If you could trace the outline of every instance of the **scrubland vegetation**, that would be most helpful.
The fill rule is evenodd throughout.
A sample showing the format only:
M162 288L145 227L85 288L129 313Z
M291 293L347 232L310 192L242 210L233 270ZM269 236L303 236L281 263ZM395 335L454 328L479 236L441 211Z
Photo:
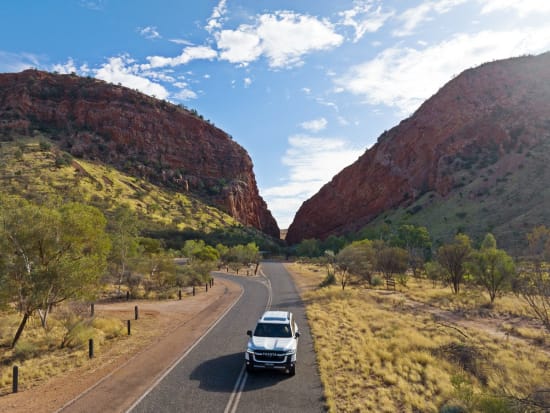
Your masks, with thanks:
M550 268L546 263L550 253L550 230L540 226L528 234L529 250L523 259L514 260L496 246L496 240L489 234L476 249L465 234L460 234L451 242L433 251L426 229L411 227L395 232L393 237L350 241L337 237L327 240L337 251L324 249L320 240L305 240L296 251L318 252L289 266L303 292L329 410L336 412L372 411L381 412L541 412L550 410L550 327L548 323Z
M90 302L107 302L128 296L134 299L176 299L180 291L208 283L212 270L255 271L260 257L257 241L265 246L266 238L256 237L251 230L237 226L232 218L194 198L161 190L146 182L123 175L109 168L81 161L75 162L69 155L57 151L45 140L33 139L0 144L0 170L4 183L0 190L0 383L0 393L5 393L11 380L11 366L17 364L25 369L20 388L28 387L34 383L84 363L88 355L88 339L93 337L95 348L112 348L114 342L124 339L126 328L120 319L101 316L90 316ZM139 327L132 337L139 339Z

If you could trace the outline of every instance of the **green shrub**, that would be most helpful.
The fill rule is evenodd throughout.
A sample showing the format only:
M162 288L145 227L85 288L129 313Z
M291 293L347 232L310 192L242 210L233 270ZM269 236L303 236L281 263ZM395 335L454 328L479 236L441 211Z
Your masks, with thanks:
M384 282L381 277L380 277L376 275L374 276L373 276L371 281L371 285L375 287L383 285Z
M121 320L114 318L95 318L92 322L92 327L103 332L106 339L110 339L123 335L125 330L125 326Z
M509 400L502 398L490 396L481 397L477 403L477 407L478 411L485 413L511 413L515 411Z
M61 344L61 348L79 348L83 347L87 345L89 339L94 337L94 328L91 326L89 321L80 318L75 316L71 316L66 320L65 325L66 329L66 333Z
M34 343L27 341L23 340L19 340L14 349L14 355L16 359L23 360L31 359L36 356L39 352L38 346Z
M336 278L334 272L329 271L327 274L327 275L320 285L321 287L325 287L336 284Z

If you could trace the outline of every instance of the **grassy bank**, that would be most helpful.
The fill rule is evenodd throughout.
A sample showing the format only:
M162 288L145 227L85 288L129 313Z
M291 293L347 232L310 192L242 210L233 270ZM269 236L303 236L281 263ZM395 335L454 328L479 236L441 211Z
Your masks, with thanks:
M480 329L467 328L440 321L433 314L405 305L406 295L356 286L342 291L340 287L312 288L321 282L325 274L320 268L292 265L288 268L295 273L307 304L307 314L314 338L321 376L329 409L333 412L371 411L376 412L436 412L446 405L462 406L469 411L513 411L509 402L515 398L522 399L550 383L550 361L548 354L526 342L501 338ZM416 292L416 299L421 295L428 301L443 302L442 306L457 306L449 291L446 300L426 286L424 293ZM476 301L469 298L459 297L468 304L460 304L473 310ZM407 290L416 291L412 284ZM513 305L505 303L506 308Z

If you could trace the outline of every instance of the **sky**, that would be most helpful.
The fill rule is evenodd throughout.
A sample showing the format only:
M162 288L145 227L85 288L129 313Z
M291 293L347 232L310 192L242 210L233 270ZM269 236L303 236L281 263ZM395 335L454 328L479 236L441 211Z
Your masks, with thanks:
M261 194L281 228L288 228L300 205L374 144L380 135L410 115L442 86L464 70L487 62L510 57L550 51L550 0L231 0L1 0L0 5L0 72L16 72L29 68L95 77L197 110L205 118L231 135L250 155Z

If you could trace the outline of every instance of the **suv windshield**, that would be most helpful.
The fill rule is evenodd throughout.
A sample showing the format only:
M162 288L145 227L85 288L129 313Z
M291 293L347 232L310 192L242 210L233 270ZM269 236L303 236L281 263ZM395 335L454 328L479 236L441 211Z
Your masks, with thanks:
M276 324L262 323L258 323L254 332L254 336L261 337L292 337L292 333L289 324Z

